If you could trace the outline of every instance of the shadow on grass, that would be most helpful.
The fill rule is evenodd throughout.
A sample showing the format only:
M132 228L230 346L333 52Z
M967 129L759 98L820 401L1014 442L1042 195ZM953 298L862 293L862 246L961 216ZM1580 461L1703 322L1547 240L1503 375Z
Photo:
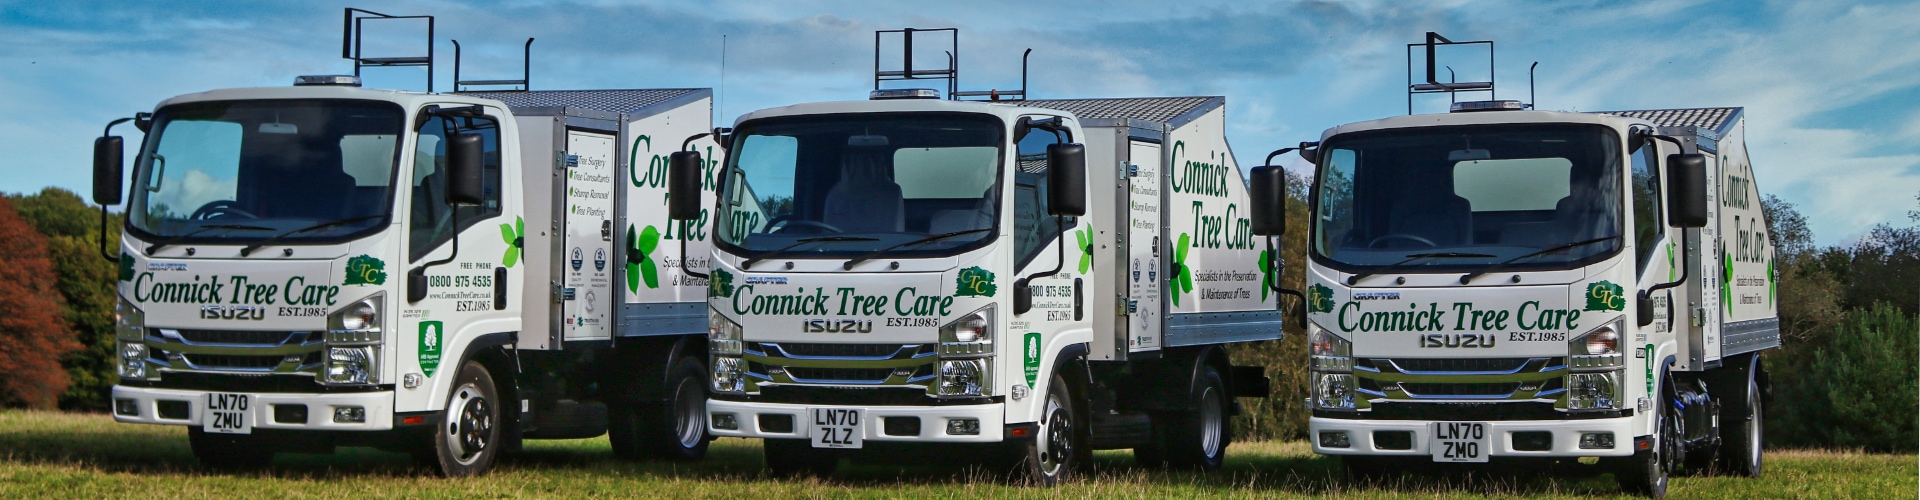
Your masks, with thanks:
M1126 451L1098 452L1091 471L1065 488L1091 489L1091 493L1121 494L1170 489L1197 492L1245 491L1320 495L1350 493L1370 494L1618 495L1611 479L1600 477L1569 477L1566 470L1532 470L1514 465L1423 470L1369 482L1348 481L1338 459L1314 455L1298 446L1256 443L1231 449L1224 469L1210 473L1140 467ZM17 412L0 421L0 460L16 463L75 466L106 473L203 475L187 444L186 428L118 424L103 416L22 417ZM763 469L759 442L729 439L714 442L706 459L698 462L622 461L612 455L604 438L567 441L529 441L523 452L504 458L496 467L495 474L535 474L623 479L737 482L795 482L769 476ZM321 480L349 480L357 478L431 476L431 471L416 465L408 455L365 448L340 448L332 455L287 453L278 455L270 467L232 475ZM919 486L1013 484L978 467L848 464L819 484L862 489ZM927 449L930 456L941 452L935 448Z

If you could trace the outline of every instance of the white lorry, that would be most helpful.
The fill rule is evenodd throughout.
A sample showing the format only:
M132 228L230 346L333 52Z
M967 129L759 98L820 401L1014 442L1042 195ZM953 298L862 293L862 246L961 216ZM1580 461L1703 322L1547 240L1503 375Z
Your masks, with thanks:
M710 284L711 433L764 440L767 466L778 473L830 474L841 460L983 460L1041 484L1053 484L1087 462L1093 449L1132 448L1143 461L1218 468L1228 445L1236 396L1265 397L1268 382L1260 367L1232 367L1225 353L1229 343L1280 339L1281 316L1270 288L1270 240L1252 232L1247 187L1222 133L1224 98L1204 97L977 102L942 100L934 89L883 89L866 101L809 103L747 113L722 138L728 158L721 170ZM876 72L879 76L951 77L951 67L914 69L909 58L905 70ZM1022 91L948 92L948 96L1024 96ZM703 169L676 167L676 175L697 176Z
M290 87L217 90L174 97L132 120L147 134L135 161L121 247L107 256L119 263L118 382L112 392L114 417L120 422L188 426L194 454L211 467L261 466L279 452L329 452L336 446L374 446L412 453L447 476L477 475L525 438L580 438L610 433L616 455L696 459L705 452L705 284L681 267L702 267L707 243L703 226L668 222L664 210L666 156L690 137L710 131L711 90L512 91L463 95L364 89L355 76L301 77ZM109 135L96 142L94 200L104 206L121 202L121 138ZM713 199L710 186L688 196ZM685 146L713 148L709 140Z
M1746 147L1741 107L1583 113L1535 111L1516 101L1457 102L1451 113L1402 116L1333 127L1301 154L1315 164L1307 277L1312 445L1317 453L1341 456L1351 473L1365 475L1390 474L1414 462L1547 462L1597 456L1628 490L1663 496L1669 473L1719 466L1745 476L1761 471L1761 417L1768 385L1760 353L1780 345L1771 250ZM1430 79L1415 88L1475 87Z

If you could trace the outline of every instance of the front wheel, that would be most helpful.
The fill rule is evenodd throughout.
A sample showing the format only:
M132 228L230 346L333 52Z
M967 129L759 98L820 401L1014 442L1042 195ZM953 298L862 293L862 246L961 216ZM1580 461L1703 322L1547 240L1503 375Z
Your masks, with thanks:
M201 465L210 470L231 472L260 469L269 465L277 452L269 444L252 436L211 433L204 432L200 427L189 428L189 443L193 453Z
M1015 449L1020 453L1015 470L1016 476L1032 484L1052 487L1069 478L1075 470L1084 466L1085 455L1089 453L1077 424L1080 420L1072 391L1062 376L1055 375L1050 378L1039 426L1033 438L1017 445Z
M455 380L443 417L431 439L432 456L424 457L442 475L448 477L467 477L485 474L497 457L500 449L501 427L497 391L493 380L486 368L476 361L468 361L462 365Z
M810 440L800 439L763 439L763 454L766 467L774 477L797 477L810 475L821 478L830 477L837 468L839 457L829 452L813 448Z
M1655 402L1656 428L1655 441L1649 449L1636 451L1634 455L1621 464L1623 468L1615 473L1616 479L1623 490L1654 498L1663 498L1668 491L1669 473L1673 469L1680 442L1679 421L1670 415L1669 398L1661 397Z

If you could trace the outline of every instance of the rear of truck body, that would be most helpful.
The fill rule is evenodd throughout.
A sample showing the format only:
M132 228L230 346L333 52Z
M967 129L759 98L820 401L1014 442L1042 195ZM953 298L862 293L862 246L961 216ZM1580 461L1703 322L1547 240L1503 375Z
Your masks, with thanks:
M918 459L957 455L963 448L1017 454L1031 448L1041 481L1051 481L1095 448L1149 448L1175 452L1206 444L1214 465L1226 446L1224 418L1235 410L1234 396L1265 395L1266 379L1259 369L1229 366L1223 349L1230 343L1280 339L1280 315L1259 259L1271 255L1269 241L1248 230L1246 187L1224 138L1222 97L1026 101L991 103L911 99L805 104L749 113L729 135L713 261L711 426L715 435L764 438L774 468L866 457L919 444L956 445ZM1176 421L1216 423L1210 430L1179 434ZM1060 163L1069 148L1085 163L1063 176ZM1061 206L1061 189L1079 190L1070 209Z

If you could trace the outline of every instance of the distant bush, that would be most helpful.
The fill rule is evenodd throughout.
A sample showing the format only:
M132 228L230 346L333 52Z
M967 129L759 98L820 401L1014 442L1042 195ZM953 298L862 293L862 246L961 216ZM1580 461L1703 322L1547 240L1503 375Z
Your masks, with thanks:
M1866 309L1851 310L1829 336L1827 345L1795 350L1812 355L1803 358L1804 366L1782 367L1774 373L1776 411L1769 412L1768 440L1780 444L1866 449L1870 451L1913 453L1920 438L1920 366L1920 321L1885 303Z

